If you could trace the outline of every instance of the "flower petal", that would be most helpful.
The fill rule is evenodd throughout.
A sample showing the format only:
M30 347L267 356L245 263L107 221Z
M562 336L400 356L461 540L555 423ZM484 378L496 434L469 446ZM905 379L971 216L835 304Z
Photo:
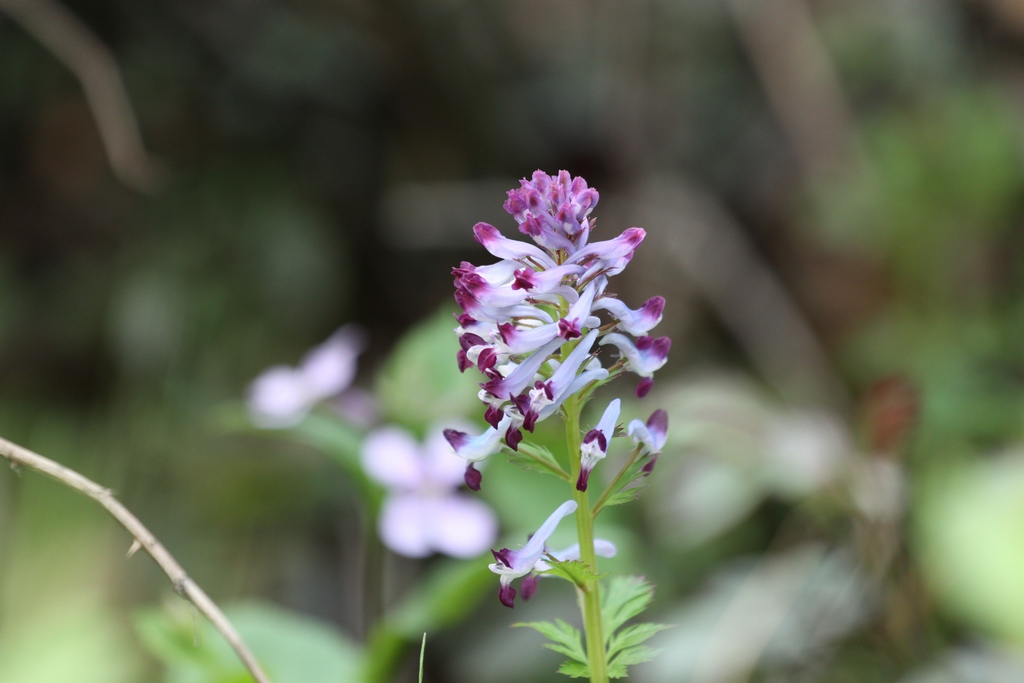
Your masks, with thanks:
M361 461L364 469L372 479L390 488L398 488L411 491L420 487L424 479L424 468L421 453L421 446L410 433L396 426L384 426L370 433L364 440L361 455ZM458 459L453 457L460 466Z
M315 399L311 397L307 386L300 373L290 367L281 365L270 368L259 375L250 386L247 398L247 404L252 421L258 426L264 428L287 428L298 424L308 413Z
M406 493L393 495L386 498L382 506L378 521L378 532L384 545L397 554L409 557L426 557L432 553L431 535L428 527L429 521L428 510L423 498L417 494Z
M463 483L466 461L457 455L444 435L444 430L438 428L430 431L422 448L424 479L429 485L444 487L456 488ZM454 427L463 427L460 423Z
M598 299L593 305L593 310L608 310L617 322L616 328L635 336L644 335L657 325L662 320L665 303L664 298L659 296L653 297L637 310L631 310L619 299L607 296Z
M485 552L494 542L497 536L498 524L496 515L488 505L478 499L460 494L455 494L434 500L430 503L428 532L430 543L437 551L453 557L462 558L476 557Z
M349 387L355 375L358 357L365 347L365 334L357 325L346 325L340 329L321 345L311 350L305 357L298 369L309 388L310 394L319 400L338 394Z

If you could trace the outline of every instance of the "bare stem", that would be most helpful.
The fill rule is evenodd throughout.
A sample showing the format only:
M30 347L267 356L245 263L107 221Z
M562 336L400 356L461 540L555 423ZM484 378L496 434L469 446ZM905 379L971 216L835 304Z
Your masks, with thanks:
M192 603L210 622L234 650L242 663L257 683L271 683L269 679L230 622L220 609L190 577L167 550L143 524L123 505L115 498L110 490L95 483L77 472L0 437L0 455L15 464L33 469L44 474L98 502L134 537L133 549L139 545L148 552L169 578L177 593Z

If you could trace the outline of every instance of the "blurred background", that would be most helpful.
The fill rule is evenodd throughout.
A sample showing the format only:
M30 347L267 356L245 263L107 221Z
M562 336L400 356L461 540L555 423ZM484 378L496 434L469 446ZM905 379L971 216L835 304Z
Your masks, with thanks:
M354 682L367 651L389 652L387 680L415 681L420 632L429 630L425 681L553 681L559 658L513 621L575 614L568 587L545 583L543 599L509 612L497 603L493 577L435 560L398 559L378 549L350 463L360 427L320 441L253 429L244 418L245 389L266 366L292 364L346 322L362 325L368 340L355 384L379 403L380 418L422 434L435 418L478 416L473 379L455 373L450 267L491 260L472 239L472 224L487 220L514 237L504 193L537 169L581 175L601 192L597 230L604 240L636 224L648 237L612 288L634 307L656 294L668 300L660 334L673 337L671 360L635 417L665 406L671 418L670 443L639 502L602 515L597 531L620 544L612 571L642 573L658 587L650 619L675 625L655 641L665 652L631 676L650 683L772 681L1024 681L1024 598L1024 2L1017 0L557 0L337 0L253 1L0 0L0 435L68 465L113 489L260 646ZM123 558L131 540L98 506L35 473L0 470L0 682L19 683L163 681L209 683L245 680L218 648L148 557ZM544 518L559 493L495 462L484 493L512 540ZM458 614L412 616L387 638L374 637L374 620L413 593L432 572L447 575ZM530 487L539 509L525 514L516 486ZM277 679L316 683L316 673L284 673Z

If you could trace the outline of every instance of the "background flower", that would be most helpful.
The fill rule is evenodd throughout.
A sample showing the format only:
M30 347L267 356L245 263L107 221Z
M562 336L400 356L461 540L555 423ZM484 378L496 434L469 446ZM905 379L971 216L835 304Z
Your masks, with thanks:
M410 557L425 557L436 552L460 558L474 557L486 551L497 537L498 523L494 513L483 501L457 491L464 478L465 462L455 454L439 429L432 430L423 444L417 442L410 433L396 426L384 426L368 435L362 448L362 462L368 475L389 489L378 519L378 529L382 542L395 553Z
M299 424L316 403L339 395L349 387L355 376L357 359L365 345L364 333L356 325L345 325L322 344L311 350L297 367L280 365L269 368L258 376L250 386L247 397L247 405L252 420L258 426L266 428L286 428Z

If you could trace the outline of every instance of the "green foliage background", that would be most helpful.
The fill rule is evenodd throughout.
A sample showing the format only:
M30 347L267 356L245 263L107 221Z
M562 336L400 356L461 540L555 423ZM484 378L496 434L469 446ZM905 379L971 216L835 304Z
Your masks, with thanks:
M1016 4L999 0L837 1L643 0L627 3L438 0L206 2L78 0L63 3L113 56L160 176L148 191L132 190L113 175L92 112L72 71L0 4L0 435L74 467L118 492L210 594L227 604L282 681L348 680L377 656L398 682L417 680L420 637L427 630L424 681L547 681L560 661L531 631L507 626L576 614L568 586L545 578L539 598L510 616L490 595L496 584L482 567L373 556L373 491L356 471L359 427L339 427L322 411L292 435L267 435L245 426L241 403L247 385L265 366L293 362L345 322L363 324L371 340L356 385L378 397L384 417L422 434L440 418L477 415L473 380L455 373L449 270L461 261L485 262L470 227L487 220L512 235L502 193L537 168L583 175L601 191L599 228L606 237L639 222L649 237L614 288L633 306L658 293L669 301L660 333L673 336L672 356L649 400L625 407L627 420L663 406L671 413L672 438L638 503L603 510L597 530L621 550L601 571L644 574L657 588L648 620L673 625L651 641L666 653L633 674L638 681L899 681L1022 680L1022 420L1024 413L1024 168L1022 164L1024 19ZM131 542L97 507L30 473L0 471L0 682L231 683L243 679L214 636L197 626L148 558L122 559ZM502 518L504 543L518 544L561 498L557 480L494 461L486 472L485 496ZM871 449L871 386L894 373L913 388L918 411L907 437L883 454ZM789 311L810 330L826 363L819 368L802 350ZM772 275L785 307L764 299L754 266ZM540 428L541 443L557 453L558 435ZM372 628L382 613L394 617L386 630ZM750 643L740 656L722 643ZM366 566L384 567L368 584Z

